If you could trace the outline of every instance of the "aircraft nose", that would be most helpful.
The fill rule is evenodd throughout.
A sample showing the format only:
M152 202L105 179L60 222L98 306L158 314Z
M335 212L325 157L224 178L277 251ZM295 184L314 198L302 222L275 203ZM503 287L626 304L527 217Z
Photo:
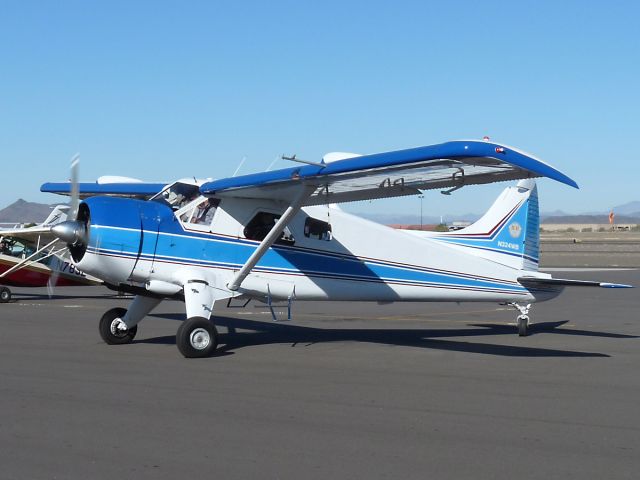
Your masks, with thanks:
M86 228L84 222L74 221L67 221L54 225L51 229L51 233L69 245L75 246L86 243Z

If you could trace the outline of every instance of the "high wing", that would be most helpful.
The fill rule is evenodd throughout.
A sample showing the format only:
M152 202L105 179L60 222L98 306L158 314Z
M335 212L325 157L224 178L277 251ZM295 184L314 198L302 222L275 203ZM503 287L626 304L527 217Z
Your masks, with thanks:
M558 170L533 156L511 147L491 142L471 141L455 141L403 150L361 156L319 165L309 165L223 179L204 183L199 189L206 196L281 200L289 205L298 199L301 191L311 187L312 193L303 200L301 206L346 202L418 194L421 190L436 189L447 189L451 191L467 185L481 184L536 177L548 177L576 188L576 182Z
M79 189L79 195L81 199L97 195L118 196L145 199L149 199L163 190L168 183L148 182L112 182L108 183L90 182L82 183L78 183ZM42 192L66 195L71 195L71 182L53 183L49 182L42 185L40 189Z

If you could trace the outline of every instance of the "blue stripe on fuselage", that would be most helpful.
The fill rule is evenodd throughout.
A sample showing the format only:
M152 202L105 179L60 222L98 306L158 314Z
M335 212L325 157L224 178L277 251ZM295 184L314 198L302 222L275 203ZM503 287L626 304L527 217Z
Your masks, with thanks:
M445 272L412 265L397 265L377 259L364 260L355 256L307 249L300 247L275 246L267 251L254 270L282 274L294 274L375 281L413 282L462 287L508 290L514 292L525 291L518 283L488 278L481 279L457 272ZM256 242L210 234L184 231L176 220L180 233L169 232L145 231L140 257L144 259L193 265L237 269L241 267L257 246ZM120 248L121 245L132 245L139 241L140 230L96 225L92 225L91 238L100 238L98 245L91 242L90 247L94 253L129 257L133 259L137 256L137 249Z

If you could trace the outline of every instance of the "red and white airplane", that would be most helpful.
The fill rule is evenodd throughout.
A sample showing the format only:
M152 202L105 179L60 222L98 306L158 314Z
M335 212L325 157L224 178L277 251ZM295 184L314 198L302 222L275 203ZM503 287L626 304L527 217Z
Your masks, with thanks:
M99 279L86 274L63 257L67 246L61 245L56 237L45 231L54 225L67 219L68 205L59 205L51 213L43 223L32 227L0 230L0 286L0 303L8 303L12 297L12 290L7 286L24 287L35 287L72 286L95 285L102 283Z

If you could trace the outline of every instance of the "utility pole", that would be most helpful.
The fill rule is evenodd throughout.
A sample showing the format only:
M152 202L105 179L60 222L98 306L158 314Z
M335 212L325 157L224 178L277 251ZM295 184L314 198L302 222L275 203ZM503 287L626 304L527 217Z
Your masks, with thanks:
M420 199L420 229L422 232L423 228L423 203L424 195L422 194L417 197Z

